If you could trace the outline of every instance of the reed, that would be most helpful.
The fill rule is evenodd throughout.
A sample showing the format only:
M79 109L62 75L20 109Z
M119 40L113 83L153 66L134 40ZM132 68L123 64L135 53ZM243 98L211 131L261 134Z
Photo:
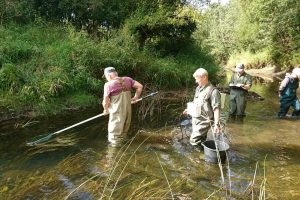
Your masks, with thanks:
M130 161L137 151L148 138L152 136L149 136L149 137L143 140L135 150L127 161L121 172L118 177L115 183L114 182L114 186L111 193L109 198L111 198L112 195L121 177L129 162Z
M266 180L267 182L266 175L266 161L267 155L266 155L264 160L264 164L262 165L264 165L263 172L264 170L263 179L260 185L259 200L265 200L266 198Z
M105 196L103 196L108 185L112 176L118 165L121 160L125 154L125 153L128 149L130 145L133 141L134 137L133 139L126 142L127 143L123 145L120 149L117 154L114 158L113 162L112 163L112 168L109 174L109 176L107 180L103 190L101 194L102 194L100 198L101 200L103 197ZM124 150L123 152L119 158L118 157L121 152L122 152L123 148L125 148L125 152Z
M156 152L155 153L157 158L162 170L167 183L169 188L172 199L174 199L174 197L170 184L164 169L162 165Z

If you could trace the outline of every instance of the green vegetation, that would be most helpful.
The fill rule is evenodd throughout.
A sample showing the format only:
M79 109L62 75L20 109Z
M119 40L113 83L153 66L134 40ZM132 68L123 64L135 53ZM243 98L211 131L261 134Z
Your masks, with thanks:
M92 46L92 44L83 33L75 33L71 27L59 27L48 24L44 25L34 25L16 26L14 23L6 26L1 26L0 33L2 39L0 50L1 59L0 80L1 86L2 106L6 106L17 110L31 109L43 112L48 112L52 109L50 105L57 105L58 110L54 109L50 112L59 112L60 108L64 108L69 106L77 106L76 103L73 105L68 103L77 101L66 101L63 99L72 94L78 94L79 91L84 94L87 102L90 102L94 95L93 94L101 87L103 83L95 77L91 70L76 63L76 59L85 46ZM83 95L80 95L81 105L83 100Z
M190 16L187 5L178 1L164 1L160 2L142 1L122 2L117 1L109 3L104 1L102 3L89 1L82 3L64 0L57 4L50 1L41 2L16 0L10 3L4 2L5 6L1 9L0 42L0 86L1 96L0 107L6 107L18 112L26 110L32 110L39 114L52 114L60 112L66 109L80 108L97 104L102 95L102 91L105 80L102 79L103 68L110 66L116 67L120 75L130 76L146 85L148 89L179 89L195 84L191 74L200 66L208 69L212 77L215 78L218 70L217 65L207 51L202 50L198 42L193 39L192 34L196 28L195 22ZM117 5L118 12L110 10L112 5ZM88 12L87 8L92 8Z
M226 64L231 66L238 62L254 65L264 63L271 63L283 68L300 63L300 36L299 32L300 22L300 3L296 0L285 0L281 1L273 0L254 0L248 1L231 0L226 6L216 3L212 4L208 1L197 1L198 8L190 6L194 1L166 0L159 1L145 0L132 0L124 1L116 0L84 1L66 0L58 1L18 0L6 1L0 0L0 87L1 95L0 108L5 107L16 111L33 110L41 114L48 113L56 113L68 108L79 108L97 104L97 100L101 98L104 81L101 76L104 67L115 66L121 76L130 76L146 85L146 89L178 89L190 86L195 83L191 75L195 69L201 66L207 69L214 83L222 81L218 76L218 63ZM208 7L202 11L199 6L206 3Z
M213 53L221 62L226 63L231 56L230 64L234 64L241 61L241 56L245 63L256 64L265 62L274 64L282 68L293 66L300 63L300 36L299 32L300 22L300 1L294 0L231 0L228 5L213 4L208 8L204 14L204 19L200 23L201 27L196 34L201 35L205 42L204 44L210 47Z
M230 66L235 66L237 62L238 63L242 63L258 65L261 64L271 62L272 58L271 57L271 53L268 51L266 50L261 52L257 51L255 52L245 51L233 53L229 58L227 62L227 65Z

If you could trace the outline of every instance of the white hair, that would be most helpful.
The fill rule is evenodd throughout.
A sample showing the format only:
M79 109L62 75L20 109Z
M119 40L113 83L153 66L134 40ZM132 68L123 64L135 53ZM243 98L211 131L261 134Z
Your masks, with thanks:
M199 68L194 72L193 77L200 77L207 76L208 78L208 74L207 70L206 70L203 68Z

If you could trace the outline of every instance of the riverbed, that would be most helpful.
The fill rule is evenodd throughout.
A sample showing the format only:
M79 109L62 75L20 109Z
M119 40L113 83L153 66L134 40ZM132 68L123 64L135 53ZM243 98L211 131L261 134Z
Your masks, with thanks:
M222 118L225 125L223 132L228 139L230 147L227 160L222 166L205 161L203 152L193 149L189 144L187 134L179 128L180 114L183 110L186 102L191 97L168 100L159 99L154 100L148 99L141 105L134 105L134 117L131 130L132 135L130 140L120 148L111 147L107 141L107 117L99 118L60 134L43 144L32 146L25 145L31 141L96 115L100 112L98 108L38 119L24 119L2 123L0 129L0 199L24 199L28 200L39 199L80 199L84 200L103 199L250 199L257 199L261 197L267 199L300 199L300 193L300 137L299 133L300 119L277 119L276 114L279 107L277 92L278 83L272 82L256 81L251 90L265 98L261 101L249 100L246 111L247 116L242 119L228 119L227 115L228 105L222 111Z

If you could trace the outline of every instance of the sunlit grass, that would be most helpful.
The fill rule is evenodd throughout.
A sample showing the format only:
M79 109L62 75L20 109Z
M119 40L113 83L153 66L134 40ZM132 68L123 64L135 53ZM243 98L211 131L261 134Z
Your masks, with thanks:
M240 53L236 53L231 55L227 63L228 68L229 67L233 67L237 65L236 64L240 63L244 63L246 65L250 64L253 65L268 64L271 59L271 55L269 51L268 50L264 50L264 51L253 53L252 53L248 51L244 51Z

